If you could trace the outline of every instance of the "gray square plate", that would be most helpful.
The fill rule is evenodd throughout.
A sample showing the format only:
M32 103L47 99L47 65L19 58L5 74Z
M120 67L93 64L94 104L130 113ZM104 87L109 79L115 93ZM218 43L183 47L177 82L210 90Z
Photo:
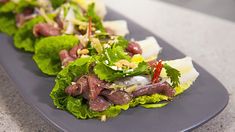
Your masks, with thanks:
M54 77L45 76L41 73L32 59L32 54L28 53L24 53L14 48L13 45L12 39L2 34L0 36L0 62L15 84L15 85L27 103L31 105L50 123L61 131L80 132L93 132L91 131L100 132L143 132L147 131L149 132L162 131L166 132L171 131L185 131L190 130L208 121L222 111L228 103L228 93L222 84L216 79L201 67L195 63L196 68L200 74L200 76L190 89L181 95L177 97L169 104L165 107L158 109L146 109L138 107L123 111L118 117L110 119L104 123L97 120L89 119L91 120L78 120L70 114L64 111L55 108L49 96L49 94L54 84ZM127 20L131 34L128 38L142 39L148 36L155 36L150 32L126 18L109 9L109 13L107 17L108 20L121 19ZM156 36L160 45L164 50L160 57L164 59L175 59L185 57L182 53L160 38Z

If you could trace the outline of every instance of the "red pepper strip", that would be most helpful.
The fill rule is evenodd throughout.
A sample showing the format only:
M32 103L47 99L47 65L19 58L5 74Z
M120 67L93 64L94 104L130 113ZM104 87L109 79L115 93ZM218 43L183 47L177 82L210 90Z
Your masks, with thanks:
M156 83L159 82L159 78L161 71L163 67L162 60L159 60L156 66L152 80L152 83Z
M92 33L92 19L93 18L89 17L89 21L88 30L88 37L89 39Z

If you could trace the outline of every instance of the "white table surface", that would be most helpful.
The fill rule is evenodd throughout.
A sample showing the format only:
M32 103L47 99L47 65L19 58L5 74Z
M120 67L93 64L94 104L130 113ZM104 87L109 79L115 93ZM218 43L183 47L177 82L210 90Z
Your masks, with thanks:
M111 8L135 21L172 44L178 49L187 55L192 57L193 59L221 81L230 93L230 100L228 105L223 112L209 122L194 130L195 132L200 131L224 131L229 132L235 131L235 82L234 78L235 72L234 68L235 62L234 60L235 56L235 24L232 22L187 9L186 9L156 0L104 0L110 8ZM3 69L0 63L0 132L4 131L9 132L52 132L56 130L38 116L30 106L25 103Z

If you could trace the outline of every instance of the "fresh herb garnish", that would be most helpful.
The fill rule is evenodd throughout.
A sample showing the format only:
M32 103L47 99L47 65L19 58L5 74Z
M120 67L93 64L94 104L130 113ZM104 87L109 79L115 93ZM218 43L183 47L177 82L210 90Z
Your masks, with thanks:
M176 69L172 67L166 63L163 65L163 66L166 71L168 77L170 78L172 85L173 88L177 87L180 83L179 78L181 76L180 72Z

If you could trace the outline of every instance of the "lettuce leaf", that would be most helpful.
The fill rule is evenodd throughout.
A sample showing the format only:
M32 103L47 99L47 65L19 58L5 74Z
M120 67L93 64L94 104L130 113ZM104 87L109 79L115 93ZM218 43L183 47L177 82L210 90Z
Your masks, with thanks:
M14 44L16 48L22 49L26 51L33 52L34 52L34 45L37 40L33 34L33 29L34 25L40 22L44 22L44 18L40 16L37 17L29 21L23 25L23 27L18 30L15 34L14 39Z
M10 1L11 2L8 2L4 4L0 4L0 12L3 13L7 13L11 12L16 8L16 4L15 3Z
M12 36L17 30L15 19L15 15L11 12L16 8L16 4L13 2L8 2L4 4L0 4L0 32L2 32L8 34L10 36Z
M37 6L38 6L38 4L37 0L21 0L16 4L16 8L13 10L17 13L23 12L25 8L33 8Z
M0 12L8 13L10 12L14 12L19 13L23 11L26 7L33 7L38 6L37 0L26 0L28 1L24 0L20 0L18 3L12 2L14 1L10 1L4 4L0 4Z
M8 34L10 36L12 36L17 30L15 19L14 15L11 13L1 13L0 16L0 32L2 32Z
M42 39L36 44L35 49L35 54L33 57L34 60L37 64L40 70L44 73L50 75L56 75L60 70L61 72L61 65L59 56L59 52L63 49L67 49L67 50L71 49L74 45L78 44L79 42L78 38L75 36L70 36L64 35L66 36L55 36Z
M158 108L166 106L168 103L166 102L167 103L162 103L150 104L146 104L140 105L143 107L148 109L153 108Z
M126 110L129 108L129 104L125 105L119 106L121 105L112 106L107 110L103 112L96 112L89 109L87 104L85 103L81 97L80 98L76 98L69 96L67 98L67 102L66 109L72 114L76 117L80 119L81 119L98 118L102 116L102 115L106 115L108 117L114 117L120 114L121 110Z

